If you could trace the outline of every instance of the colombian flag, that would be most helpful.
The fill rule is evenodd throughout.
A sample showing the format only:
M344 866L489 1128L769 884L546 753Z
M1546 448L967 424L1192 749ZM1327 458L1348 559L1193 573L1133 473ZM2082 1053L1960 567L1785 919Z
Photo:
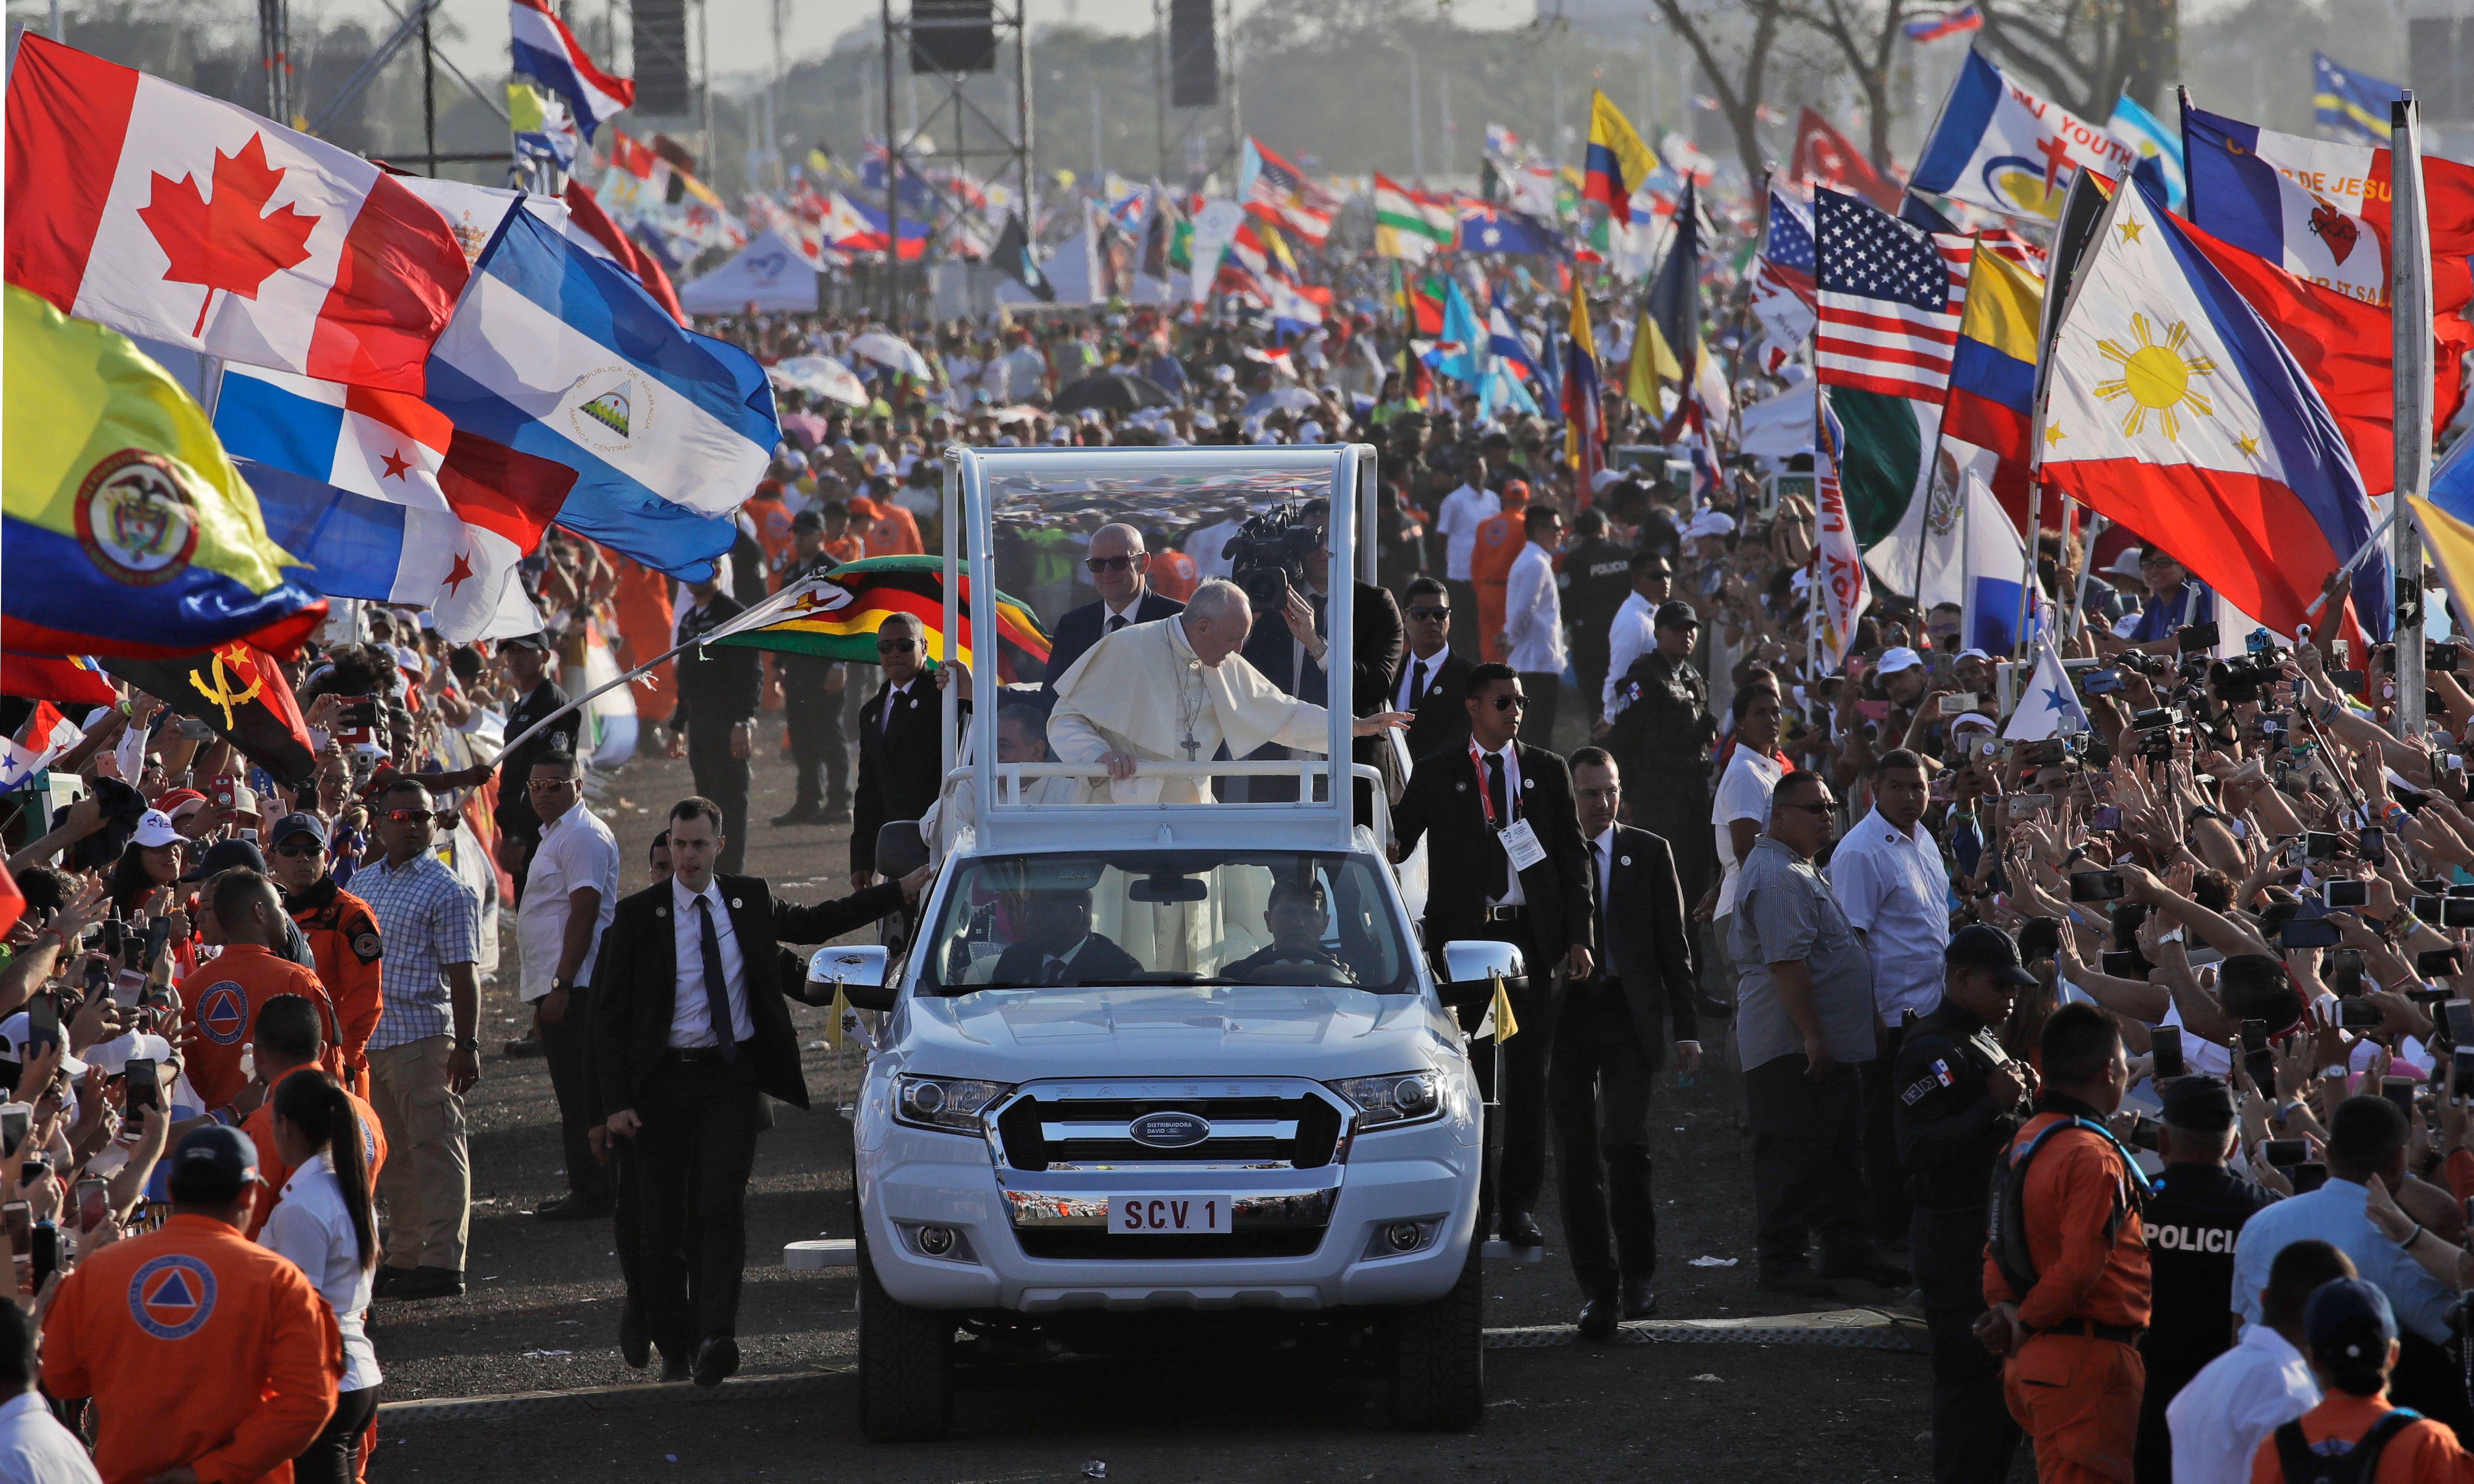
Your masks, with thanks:
M802 653L859 663L876 663L875 635L885 620L897 613L910 615L923 624L929 660L942 664L949 651L943 632L943 557L907 555L871 558L843 565L788 588L737 619L709 642L785 652ZM1046 665L1051 649L1049 637L1027 606L999 592L1000 680L1010 680L1021 660ZM966 665L975 662L967 612L972 594L966 569L961 596L963 630L955 656Z
M163 371L124 337L98 325L67 318L38 297L12 284L6 289L5 351L10 372L0 479L0 533L9 553L9 578L0 604L0 645L15 652L152 658L192 655L241 640L279 655L293 654L326 615L326 600L280 573L296 561L269 538L255 499L225 453L201 408Z
M1976 245L1965 307L1958 328L1943 432L2001 454L2003 459L2023 466L2029 463L2039 327L2042 319L2043 292L2041 279L1979 240Z
M1659 160L1622 113L1602 91L1593 91L1582 198L1606 203L1611 220L1630 225L1632 219L1630 202L1632 194L1659 165Z

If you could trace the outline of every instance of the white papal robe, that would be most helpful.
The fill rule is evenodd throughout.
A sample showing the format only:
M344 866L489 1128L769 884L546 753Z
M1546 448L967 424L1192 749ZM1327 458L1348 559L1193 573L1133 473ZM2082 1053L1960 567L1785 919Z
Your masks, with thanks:
M1216 666L1202 666L1185 636L1182 615L1119 629L1087 651L1056 681L1057 699L1047 725L1050 749L1060 762L1092 763L1116 750L1151 763L1210 762L1225 742L1232 757L1242 758L1270 742L1320 756L1326 752L1329 720L1325 709L1281 692L1241 656L1232 653ZM1127 804L1197 803L1210 798L1204 780L1139 776L1119 782L1102 779L1085 791L1083 802Z

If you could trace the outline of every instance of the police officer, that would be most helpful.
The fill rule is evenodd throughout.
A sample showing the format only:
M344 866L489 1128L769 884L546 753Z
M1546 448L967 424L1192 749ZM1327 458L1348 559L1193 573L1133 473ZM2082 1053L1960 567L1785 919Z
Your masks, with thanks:
M1632 591L1632 547L1609 538L1606 515L1592 508L1578 515L1574 527L1577 543L1565 552L1563 567L1567 582L1563 606L1570 626L1570 652L1584 706L1593 716L1599 703L1610 660L1610 623Z
M1932 1345L1934 1478L1941 1483L2004 1479L2021 1434L2003 1403L2001 1365L1971 1331L1985 1307L1981 1283L1988 1184L1996 1158L2017 1130L2036 1086L2036 1072L2005 1055L1992 1029L2007 1019L2015 990L2034 985L2008 936L1990 926L1970 925L1954 934L1946 948L1944 996L1931 1013L1906 1023L1893 1068L1895 1126L1901 1159L1909 1176L1911 1261L1922 1292Z
M1690 660L1701 628L1695 612L1686 601L1669 600L1657 608L1652 624L1657 646L1634 663L1616 692L1620 705L1604 742L1627 779L1634 780L1636 824L1668 840L1675 851L1677 873L1687 904L1698 902L1711 882L1715 846L1710 822L1710 767L1717 725L1708 709L1709 684Z
M2232 1293L2236 1247L2241 1229L2253 1213L2278 1198L2275 1193L2235 1175L2225 1166L2237 1117L2228 1084L2211 1076L2185 1076L2164 1083L2157 1152L2166 1164L2143 1218L2151 1266L2153 1315L2141 1348L2147 1371L2134 1465L2137 1484L2168 1484L2171 1477L2171 1444L2165 1408L2187 1382L2232 1343Z

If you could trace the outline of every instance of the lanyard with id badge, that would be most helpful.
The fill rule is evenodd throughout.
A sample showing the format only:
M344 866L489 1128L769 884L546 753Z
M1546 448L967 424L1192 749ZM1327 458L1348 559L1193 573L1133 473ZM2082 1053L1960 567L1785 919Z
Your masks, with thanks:
M1516 875L1545 860L1546 853L1532 825L1525 817L1516 817L1508 825L1500 823L1495 815L1483 754L1473 741L1469 743L1469 755L1477 776L1479 801L1486 822L1501 843ZM1506 782L1507 809L1517 812L1508 768Z

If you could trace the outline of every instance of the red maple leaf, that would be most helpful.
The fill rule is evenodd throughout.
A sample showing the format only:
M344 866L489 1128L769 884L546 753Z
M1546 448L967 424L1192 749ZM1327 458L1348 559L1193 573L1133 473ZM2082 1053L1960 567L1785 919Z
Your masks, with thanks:
M255 134L235 156L216 151L211 203L202 195L192 175L176 182L154 173L152 201L137 210L169 260L165 280L204 285L207 291L191 335L200 334L214 291L220 288L254 302L262 283L275 274L297 266L310 255L304 242L320 218L291 207L261 215L286 171L270 167L262 135Z

